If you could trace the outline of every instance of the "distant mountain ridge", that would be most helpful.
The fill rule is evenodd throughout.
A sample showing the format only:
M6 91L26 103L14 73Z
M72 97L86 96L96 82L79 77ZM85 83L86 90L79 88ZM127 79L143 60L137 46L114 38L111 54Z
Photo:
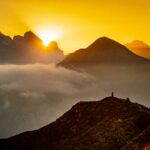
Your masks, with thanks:
M17 35L13 37L13 39L10 38L12 37L7 36L2 33L0 33L0 63L2 64L13 63L17 64L32 63L58 63L58 66L63 66L69 68L71 68L71 66L84 67L92 65L104 64L105 65L124 65L145 64L149 64L150 60L143 57L137 55L130 51L128 48L132 47L132 45L136 42L129 44L125 45L125 46L113 40L106 37L102 37L98 39L93 43L91 45L84 49L80 49L69 55L65 58L63 52L58 46L58 44L54 41L50 43L48 47L44 47L42 42L40 38L33 33L32 31L27 31L23 36ZM145 55L149 52L147 50ZM147 49L148 48L148 44L146 48Z
M57 65L67 67L69 68L69 64L76 67L88 67L91 65L123 65L148 64L146 63L150 64L150 60L139 56L130 51L130 50L123 45L113 40L106 37L103 37L96 40L96 41L86 48L84 49L80 49L69 55L61 62Z
M57 63L63 60L64 59L64 55L62 50L60 50L56 42L51 42L48 47L44 47L42 42L40 38L33 33L32 31L28 31L22 36L18 35L13 37L13 39L12 40L9 36L3 35L5 34L0 33L0 63L2 64L13 63L17 64L32 63Z
M137 54L146 58L149 58L150 60L150 46L142 41L138 40L135 40L129 43L125 44L125 46L133 52Z
M146 146L150 145L150 110L147 108L139 104L130 102L129 98L125 99L120 99L113 96L107 97L100 101L84 102L80 102L75 105L67 112L62 116L52 123L38 130L27 132L4 140L0 140L0 149L11 150L54 150L92 150L130 150L141 150Z

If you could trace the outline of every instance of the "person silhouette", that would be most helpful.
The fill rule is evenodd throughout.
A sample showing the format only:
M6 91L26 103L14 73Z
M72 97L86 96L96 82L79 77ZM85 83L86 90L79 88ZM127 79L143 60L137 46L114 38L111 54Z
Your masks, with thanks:
M114 97L114 92L112 92L111 97Z
M126 99L129 103L130 100L131 99L127 97Z

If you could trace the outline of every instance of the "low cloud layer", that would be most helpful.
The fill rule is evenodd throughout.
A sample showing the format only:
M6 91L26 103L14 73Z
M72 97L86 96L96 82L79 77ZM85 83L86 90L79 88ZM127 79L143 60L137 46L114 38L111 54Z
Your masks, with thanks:
M24 131L36 129L43 126L48 124L53 121L60 116L66 111L71 108L72 105L80 101L97 100L110 95L113 90L115 95L123 98L130 97L132 101L133 101L149 106L150 102L149 101L150 96L149 95L150 83L149 85L150 77L150 67L141 68L137 67L111 67L109 68L100 66L90 70L88 74L84 72L78 72L60 67L58 68L53 65L35 64L30 65L0 65L0 118L1 122L0 127L0 137L8 137L19 133Z
M61 93L64 94L70 94L78 92L78 91L74 85L76 85L81 86L79 85L84 83L82 83L86 78L85 74L80 73L62 68L57 69L54 65L49 65L35 64L33 65L6 65L0 66L0 89L4 91L10 92L11 91L15 91L19 92L22 96L29 95L33 93L33 95L42 93L55 92Z
M1 65L0 68L0 117L1 121L0 130L0 137L9 135L23 131L25 127L27 129L36 128L46 124L53 120L64 111L67 104L72 102L67 102L67 97L75 97L72 95L77 95L81 92L85 93L88 89L88 85L91 84L92 77L86 74L80 73L62 68L57 68L53 65L33 64L35 65ZM43 119L46 118L46 120Z

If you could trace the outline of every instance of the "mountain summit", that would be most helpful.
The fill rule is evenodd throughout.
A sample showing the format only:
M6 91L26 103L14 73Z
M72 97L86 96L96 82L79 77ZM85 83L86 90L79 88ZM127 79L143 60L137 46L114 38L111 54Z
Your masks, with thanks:
M124 46L115 41L109 38L105 37L100 37L102 38L99 38L90 45L87 49L88 49L102 50L102 48L106 50L112 50L112 48L118 48L118 47L122 48Z
M59 49L58 45L56 41L51 41L47 47L47 49L51 50L51 51L55 50L59 50Z
M135 40L129 43L125 44L126 47L135 53L146 58L149 58L150 60L150 46L142 41L138 40Z
M84 49L80 49L71 54L66 57L66 59L59 63L58 66L60 65L61 66L69 67L69 64L73 66L80 67L86 67L86 66L102 64L103 65L127 65L140 64L144 64L149 63L150 65L150 60L140 57L133 53L127 48L119 43L113 40L106 37L103 37L96 40L96 41L86 48Z
M35 35L32 31L29 31L24 33L24 38L30 41L32 41L34 39L39 39L39 41L41 41L39 37Z
M150 145L150 110L147 108L139 104L130 102L129 98L125 99L116 98L112 95L111 97L107 97L99 101L94 101L80 102L75 105L67 112L62 116L52 123L38 130L34 131L27 132L7 139L0 140L0 149L19 150L80 150L135 150L139 150Z

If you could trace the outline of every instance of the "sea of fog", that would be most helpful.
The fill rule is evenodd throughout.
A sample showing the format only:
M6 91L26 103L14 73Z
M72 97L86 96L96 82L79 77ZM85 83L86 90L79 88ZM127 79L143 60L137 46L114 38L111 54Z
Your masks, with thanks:
M7 65L0 65L0 121L1 119L0 128L0 138L5 138L25 131L37 129L41 127L50 123L55 120L65 112L71 108L74 104L80 101L91 101L100 100L105 97L110 96L112 91L113 91L116 97L125 98L129 97L131 101L139 103L149 107L150 103L150 67L130 67L120 66L116 67L110 66L111 67L103 66L97 66L93 69L91 68L88 72L84 71L78 72L74 70L70 70L62 67L56 67L55 65L49 64L43 65L45 64L18 65L9 64Z

